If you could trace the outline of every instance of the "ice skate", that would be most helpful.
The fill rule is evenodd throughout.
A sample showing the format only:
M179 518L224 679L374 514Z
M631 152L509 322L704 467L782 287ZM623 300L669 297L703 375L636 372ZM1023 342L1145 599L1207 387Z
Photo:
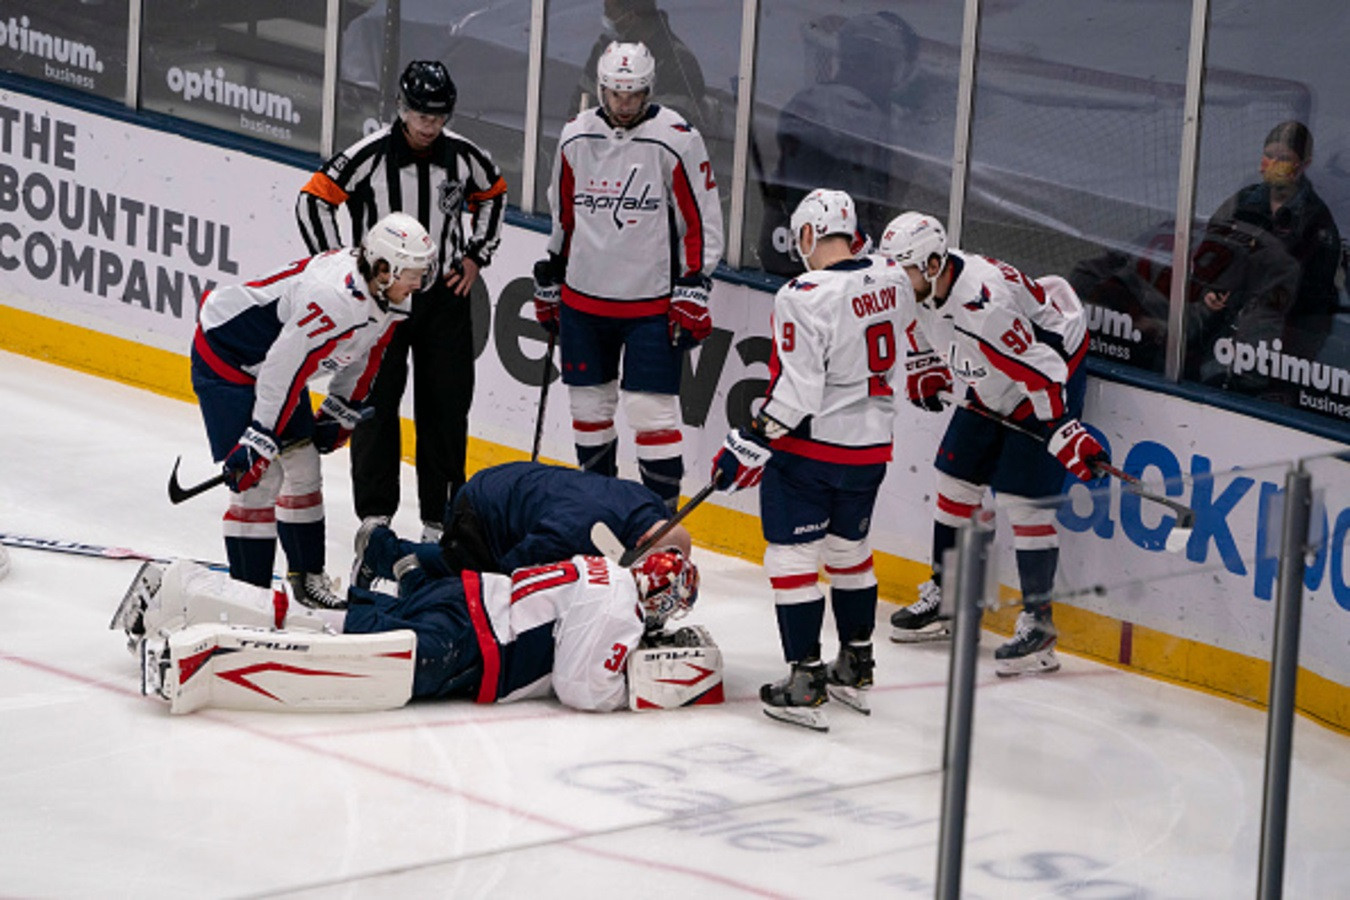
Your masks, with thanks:
M1058 634L1048 613L1040 615L1024 611L1019 614L1013 638L995 650L996 674L1002 677L1008 677L1024 674L1047 673L1057 671L1061 666L1054 652Z
M289 572L286 579L293 600L302 606L311 608L337 610L346 609L348 605L346 598L339 594L340 585L324 573L307 573Z
M135 655L145 635L144 616L151 603L158 605L157 595L162 585L164 571L162 567L148 561L141 564L109 624L110 629L122 628L127 637L128 651Z
M827 667L827 688L829 697L865 715L871 714L866 694L873 684L874 661L871 642L851 642L841 647L838 657Z
M951 617L942 613L942 590L934 581L930 580L919 586L919 598L916 602L898 610L891 617L892 632L891 641L899 643L917 643L951 639Z
M828 723L820 706L828 701L826 668L818 659L792 663L791 671L783 680L762 686L760 692L765 714L775 719L819 731L828 731Z
M365 556L373 532L380 527L388 527L390 520L388 516L371 516L363 519L354 539L354 560L350 581L353 587L368 589L372 587L377 578L374 568L366 562Z
M171 661L167 636L154 634L151 638L139 640L139 652L141 663L141 694L148 696L153 695L162 699L167 699L164 694L164 683L167 671Z

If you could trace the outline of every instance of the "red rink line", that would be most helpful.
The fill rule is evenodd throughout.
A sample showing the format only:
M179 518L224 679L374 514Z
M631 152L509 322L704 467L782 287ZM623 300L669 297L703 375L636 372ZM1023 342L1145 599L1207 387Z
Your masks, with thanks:
M568 838L560 845L588 854L644 868L689 876L751 895L785 900L788 896L713 873L642 857L636 857L572 842L571 838L588 839L588 833L568 824L414 775L378 765L367 758L354 756L307 744L308 739L274 734L210 712L194 713L198 719L205 718L218 724L292 749L296 749L449 796L466 800L562 832ZM139 690L131 690L94 678L34 660L0 651L0 662L9 662L124 697L141 697ZM447 859L399 869L404 872L455 864L457 860ZM373 872L363 876L355 873L341 883L350 883L391 873ZM630 830L663 825L662 821L635 824ZM502 855L517 851L505 846L493 854ZM540 847L536 845L518 848L519 853ZM551 716L541 715L528 718L546 718Z

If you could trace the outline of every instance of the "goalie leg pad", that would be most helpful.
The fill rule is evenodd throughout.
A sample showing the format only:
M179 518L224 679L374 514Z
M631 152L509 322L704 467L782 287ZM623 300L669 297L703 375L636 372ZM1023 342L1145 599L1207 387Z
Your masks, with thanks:
M142 693L158 695L168 702L172 714L186 714L202 708L279 711L342 712L393 709L405 705L411 697L417 639L411 630L355 635L280 633L219 624L201 624L145 641L142 647Z
M707 631L703 626L685 626L673 633L657 635L649 644L648 638L628 655L627 670L630 708L634 710L670 709L688 706L720 704L724 701L722 654Z

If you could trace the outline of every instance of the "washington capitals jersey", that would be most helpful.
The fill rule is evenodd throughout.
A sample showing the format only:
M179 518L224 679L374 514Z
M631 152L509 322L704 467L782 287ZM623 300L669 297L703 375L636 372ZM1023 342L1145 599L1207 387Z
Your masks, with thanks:
M627 706L626 660L645 632L634 579L629 571L602 557L577 556L566 561L515 571L511 576L463 572L465 597L483 661L483 674L477 699L480 703L501 702L549 696L550 689L565 705L581 710L610 711Z
M193 347L214 372L227 381L255 385L254 419L275 433L281 433L293 413L307 383L325 371L333 374L328 392L354 404L363 401L371 389L388 336L407 309L383 309L369 296L353 250L336 250L294 262L284 269L250 282L218 288L203 297Z
M568 559L574 555L599 553L590 540L590 527L597 521L604 522L627 548L635 545L656 523L669 517L669 510L655 492L640 483L570 468L526 461L502 464L478 471L467 483L459 495L474 509L500 572L510 572L522 566Z
M1033 418L1049 423L1065 415L1064 385L1085 356L1087 348L1086 320L1078 297L1063 279L1048 276L1042 284L1028 278L1016 268L999 260L951 251L948 264L958 268L946 301L937 307L931 298L917 305L917 318L920 334L911 336L910 350L936 349L943 357L957 380L968 385L978 402L997 413L1017 419Z
M887 258L865 255L798 276L780 288L775 298L771 326L774 343L764 413L789 429L788 434L773 441L772 449L823 461L859 465L890 461L892 455L893 375L903 353L903 332L914 316L914 292L902 267Z
M485 267L499 244L508 187L490 156L470 141L446 128L425 152L415 153L408 145L399 122L371 134L332 158L309 180L300 193L296 210L301 233L311 253L344 246L337 214L338 207L347 206L354 227L349 242L354 246L379 219L398 210L413 216L426 227L437 247L443 276L465 256ZM472 215L471 233L464 234L462 218L466 211Z
M723 252L722 216L717 188L702 136L676 113L652 103L639 123L628 129L612 127L599 107L583 111L566 124L561 134L549 191L553 222L549 251L568 260L561 301L587 313L624 318L666 313L674 278L711 276Z

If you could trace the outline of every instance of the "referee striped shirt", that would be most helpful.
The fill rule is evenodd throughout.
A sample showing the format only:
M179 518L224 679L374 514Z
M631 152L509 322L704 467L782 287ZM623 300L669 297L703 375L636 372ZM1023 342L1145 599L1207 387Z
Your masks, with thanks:
M330 159L303 187L295 208L301 233L311 253L358 244L368 229L391 212L405 212L420 220L437 243L442 277L467 256L481 267L488 265L500 241L507 186L498 168L487 153L462 136L445 128L426 151L414 152L408 145L400 121L372 134ZM337 212L345 204L354 227L349 243L343 241ZM471 228L466 234L463 220L466 211L471 215Z

